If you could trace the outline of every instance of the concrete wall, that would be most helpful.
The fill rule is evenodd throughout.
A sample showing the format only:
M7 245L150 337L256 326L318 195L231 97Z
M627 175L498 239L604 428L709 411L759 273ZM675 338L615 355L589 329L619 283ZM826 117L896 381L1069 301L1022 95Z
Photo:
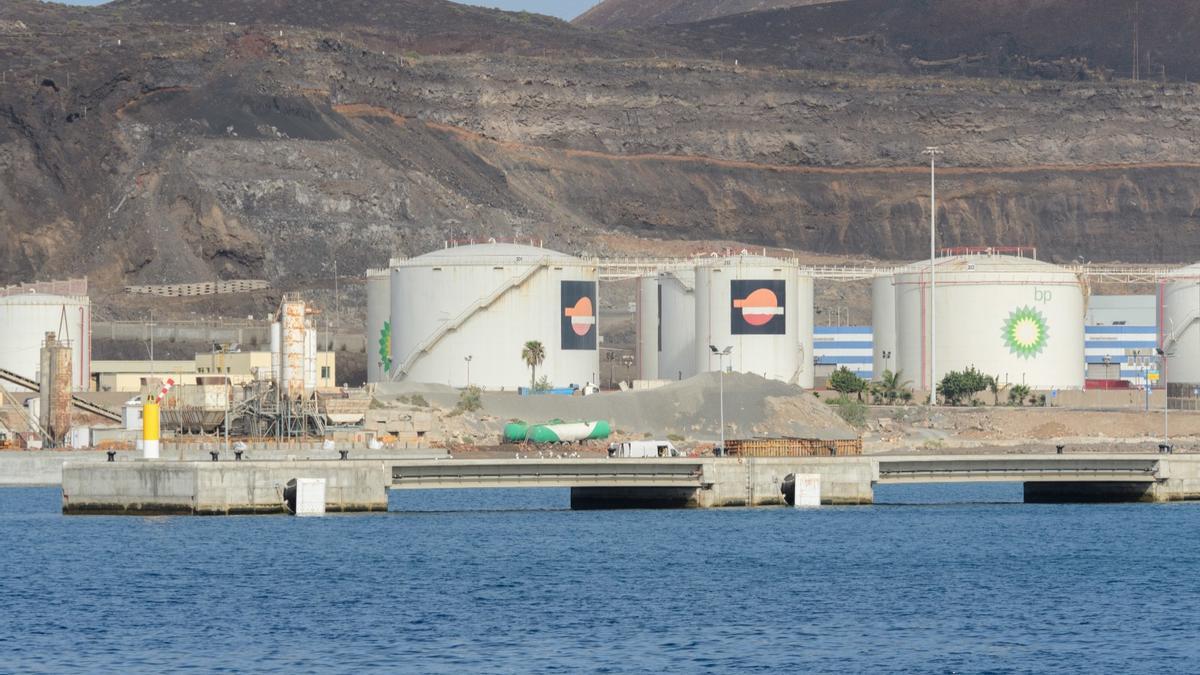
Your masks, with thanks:
M712 484L710 488L701 490L698 496L699 506L707 507L784 505L785 501L781 488L785 477L789 474L818 473L822 476L821 499L823 504L838 505L871 504L873 500L873 482L879 473L876 464L868 458L839 458L833 461L820 458L738 458L718 460L705 464L704 482Z
M390 472L382 460L351 461L243 462L224 463L202 462L68 462L63 468L63 512L69 514L144 514L223 515L255 513L286 513L283 494L287 481L298 478L320 478L326 480L326 510L331 511L386 511Z
M1183 456L1171 455L1160 460L1159 467L1159 477L1165 477L1164 481L1156 485L1155 496L1157 501L1187 501L1200 500L1200 455Z
M789 474L816 473L822 475L821 502L830 505L859 505L873 503L873 484L878 474L877 464L869 458L839 458L835 460L816 458L721 458L704 461L703 487L696 489L646 487L632 488L572 488L570 505L575 509L650 508L708 508L786 505L782 488L784 480Z
M105 462L108 456L102 451L15 451L0 453L0 487L57 486L62 485L62 468L65 462ZM280 452L273 449L252 449L244 455L246 460L289 460L306 459L331 461L340 459L338 451L324 449L318 443L316 446L289 448L286 444ZM446 458L447 454L444 450L434 449L392 450L370 450L358 448L349 450L351 460L380 459L420 460ZM165 445L161 459L212 462L207 449L198 445L181 451L177 446ZM140 459L141 454L134 451L121 451L116 454L117 462L128 462ZM230 461L234 458L223 452L223 445L211 444L222 449L221 464Z
M66 452L48 451L14 451L0 453L0 487L43 486L56 486L61 484L63 462L70 460L79 460L103 461L106 457L105 452L77 451Z

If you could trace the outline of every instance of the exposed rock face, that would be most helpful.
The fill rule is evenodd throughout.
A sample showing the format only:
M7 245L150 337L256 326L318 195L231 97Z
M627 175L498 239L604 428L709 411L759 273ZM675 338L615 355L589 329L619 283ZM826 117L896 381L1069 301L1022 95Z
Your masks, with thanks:
M395 31L241 25L148 23L129 8L173 6L178 3L124 2L111 9L71 9L16 0L0 9L0 18L50 38L11 43L0 51L0 194L0 282L88 273L95 287L263 276L285 289L310 288L330 277L334 260L343 276L439 246L448 238L529 237L566 251L604 253L615 235L732 241L901 260L927 254L928 174L919 150L934 142L947 149L939 189L941 232L945 245L1036 245L1045 257L1065 260L1192 261L1200 243L1200 88L1187 84L1081 83L814 72L724 64L665 48L658 59L642 51L647 38L613 39L596 59L567 55L605 37L556 22L536 24L556 37L558 53L461 54L453 23L427 31L424 54L412 53Z
M605 0L572 21L576 25L605 29L629 29L666 24L678 24L702 21L735 14L843 1L839 0Z
M651 32L665 42L701 46L712 56L749 63L808 69L911 73L934 75L1096 80L1137 77L1148 80L1195 81L1200 75L1200 60L1193 46L1200 37L1200 6L1190 0L910 0L849 0L722 17L685 25L657 26Z

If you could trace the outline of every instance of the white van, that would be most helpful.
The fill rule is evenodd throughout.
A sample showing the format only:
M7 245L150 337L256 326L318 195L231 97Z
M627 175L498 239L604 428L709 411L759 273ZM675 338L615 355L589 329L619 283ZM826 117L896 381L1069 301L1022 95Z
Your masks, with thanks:
M670 441L632 441L620 443L612 443L609 447L609 456L616 458L657 458L680 457L684 454L676 449Z

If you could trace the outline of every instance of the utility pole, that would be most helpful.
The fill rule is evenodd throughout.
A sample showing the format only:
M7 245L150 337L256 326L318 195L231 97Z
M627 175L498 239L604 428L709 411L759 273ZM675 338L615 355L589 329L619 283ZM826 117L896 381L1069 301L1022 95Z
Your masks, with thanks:
M930 277L931 281L930 308L930 406L937 406L936 395L937 386L936 371L936 246L936 224L937 212L936 189L936 157L945 153L936 146L929 146L922 153L930 156L930 184L931 188L930 233Z

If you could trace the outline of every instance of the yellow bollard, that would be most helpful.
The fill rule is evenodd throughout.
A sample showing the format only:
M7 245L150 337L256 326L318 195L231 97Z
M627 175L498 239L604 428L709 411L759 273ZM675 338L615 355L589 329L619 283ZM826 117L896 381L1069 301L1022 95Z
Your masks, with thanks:
M156 398L150 396L143 405L143 458L148 459L159 459L160 432L160 406Z

